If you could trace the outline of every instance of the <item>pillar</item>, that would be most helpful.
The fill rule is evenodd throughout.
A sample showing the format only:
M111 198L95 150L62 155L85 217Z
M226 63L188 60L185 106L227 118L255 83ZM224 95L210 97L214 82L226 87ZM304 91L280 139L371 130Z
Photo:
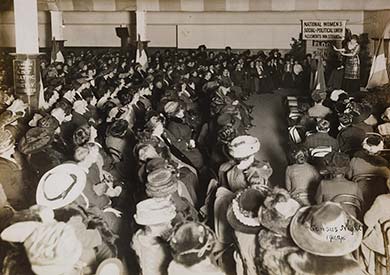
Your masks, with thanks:
M15 33L16 49L16 53L12 54L14 56L13 67L15 96L28 103L28 114L38 109L39 94L40 88L40 75L39 52L38 19L38 15L37 0L14 0Z
M51 37L52 47L51 58L51 62L65 62L64 57L62 53L64 49L64 45L65 39L64 41L63 26L63 20L62 11L50 11L51 19Z
M137 40L143 41L147 41L146 22L146 11L142 10L137 10L136 13L136 26L137 36Z

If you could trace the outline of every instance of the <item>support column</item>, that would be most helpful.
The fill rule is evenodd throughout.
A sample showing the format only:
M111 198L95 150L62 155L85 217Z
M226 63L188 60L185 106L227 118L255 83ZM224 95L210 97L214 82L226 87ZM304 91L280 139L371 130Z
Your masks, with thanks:
M64 49L64 41L65 43L63 32L63 16L62 11L50 11L51 19L51 31L52 43L51 62L64 62L64 57L62 53Z
M28 103L28 112L30 113L38 109L39 94L40 88L40 75L39 52L38 18L37 0L14 0L15 33L16 49L15 58L13 62L14 86L16 98L17 97Z
M147 37L146 26L147 28L146 19L146 11L142 10L137 10L136 13L136 26L137 36L137 40L143 41L147 41Z

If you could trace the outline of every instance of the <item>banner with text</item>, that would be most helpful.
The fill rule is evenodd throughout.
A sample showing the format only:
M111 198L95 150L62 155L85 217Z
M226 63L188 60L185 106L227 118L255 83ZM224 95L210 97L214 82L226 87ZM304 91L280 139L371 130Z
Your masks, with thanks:
M302 34L303 40L344 40L345 34L346 20L302 20Z

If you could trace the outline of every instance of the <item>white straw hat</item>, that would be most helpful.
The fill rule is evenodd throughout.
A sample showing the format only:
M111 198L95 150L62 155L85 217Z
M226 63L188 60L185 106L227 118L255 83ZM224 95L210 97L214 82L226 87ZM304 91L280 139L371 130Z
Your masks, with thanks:
M78 165L71 163L68 163L59 165L45 173L40 180L36 192L36 198L37 204L49 207L53 209L60 208L69 204L79 197L84 189L86 184L86 174Z

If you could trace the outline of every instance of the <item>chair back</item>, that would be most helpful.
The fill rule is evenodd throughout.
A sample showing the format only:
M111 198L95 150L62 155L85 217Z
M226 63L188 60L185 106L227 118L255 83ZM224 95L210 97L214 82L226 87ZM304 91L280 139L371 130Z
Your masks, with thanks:
M331 199L332 202L336 202L342 204L340 205L350 206L354 208L355 210L355 217L359 217L361 213L362 209L362 202L360 198L353 194L338 194Z
M383 237L383 242L385 255L380 254L382 253L375 252L375 274L381 275L381 274L390 274L390 243L389 239L390 229L390 220L385 220L380 223L381 232ZM384 273L384 269L386 272Z
M332 147L330 146L317 146L319 147L312 148L310 151L310 153L311 157L316 158L322 158L326 156L328 154L332 152Z

